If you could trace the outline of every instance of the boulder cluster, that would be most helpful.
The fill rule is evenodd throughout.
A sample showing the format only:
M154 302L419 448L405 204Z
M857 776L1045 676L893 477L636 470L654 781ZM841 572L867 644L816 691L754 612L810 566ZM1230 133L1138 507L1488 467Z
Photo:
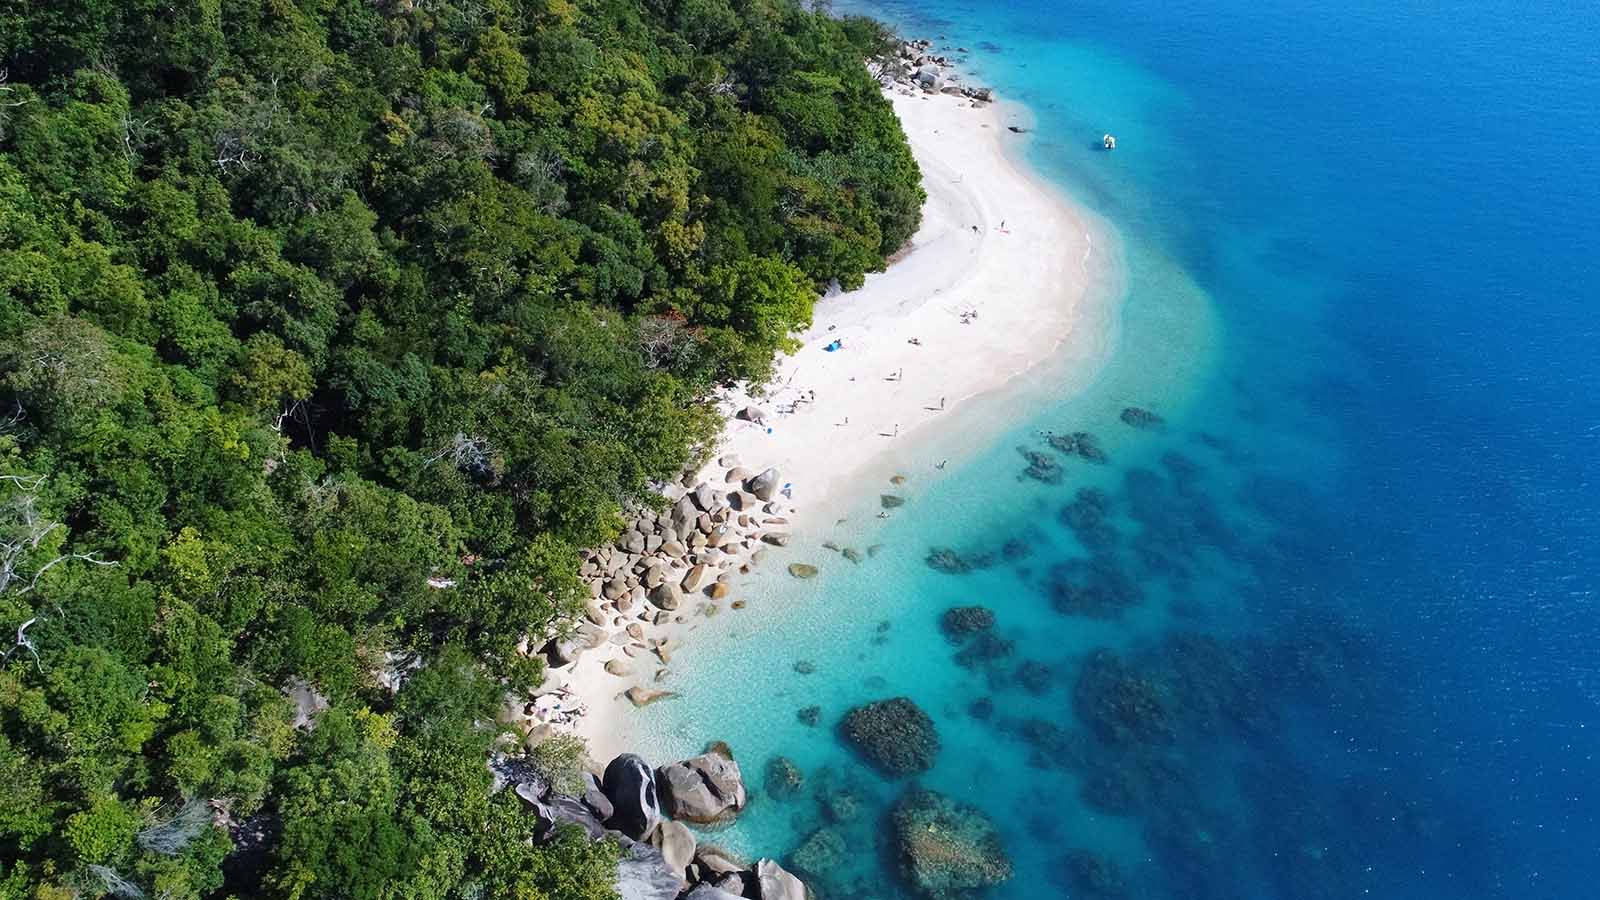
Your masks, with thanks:
M975 108L984 106L993 100L993 90L987 87L964 86L957 83L958 76L951 71L953 63L947 56L934 53L932 42L925 39L900 41L894 52L869 62L869 69L884 88L923 92L930 94L951 94L967 98Z
M700 843L684 822L706 823L728 821L745 807L746 793L739 768L725 744L715 744L703 755L654 769L640 756L625 753L610 761L601 777L585 775L587 788L580 797L566 796L532 773L516 772L513 785L525 808L543 824L542 835L548 840L559 826L578 826L594 840L612 840L623 848L614 886L618 897L628 900L807 900L806 885L770 858L751 864L716 846Z
M584 620L572 632L551 636L537 647L550 669L559 673L593 651L606 656L605 670L616 677L653 674L656 681L663 679L674 646L665 636L650 631L671 623L686 623L690 614L715 615L732 593L735 575L749 572L763 561L766 548L787 545L790 507L781 492L781 475L773 468L753 472L741 466L737 457L723 456L707 481L693 475L662 490L666 508L640 510L614 543L585 552L579 572L590 593ZM637 684L627 695L640 706L671 694Z

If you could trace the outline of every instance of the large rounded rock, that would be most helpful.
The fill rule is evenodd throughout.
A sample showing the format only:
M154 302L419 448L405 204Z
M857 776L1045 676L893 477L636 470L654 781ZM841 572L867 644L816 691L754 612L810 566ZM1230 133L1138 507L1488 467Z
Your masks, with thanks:
M678 584L671 581L664 581L650 592L649 597L652 603L662 610L671 611L677 610L681 603L682 595Z
M738 764L727 753L709 752L699 756L663 767L657 773L663 807L674 818L699 824L708 824L724 821L740 812L746 804L746 791Z
M776 493L779 486L779 475L776 469L770 468L748 479L743 486L745 491L753 495L762 501L770 501Z
M899 777L921 773L931 768L940 748L940 742L933 722L929 716L908 698L898 697L869 704L852 710L846 717L842 725L843 734L865 757L889 775Z
M654 776L648 764L639 755L623 754L612 760L606 769L602 781L602 790L613 806L614 812L607 825L636 840L644 840L660 823L662 815Z
M694 834L682 823L668 820L661 823L652 842L656 846L661 850L667 866L681 877L694 858L697 843Z
M619 900L675 900L682 886L681 875L672 872L661 851L647 844L634 841L626 841L624 853L618 863L613 885Z
M710 883L701 883L685 895L684 900L744 900L743 895L726 891Z
M599 839L606 831L597 815L588 805L577 799L552 792L541 801L529 803L530 809L541 823L542 830L547 831L563 825L576 825L584 830L590 839Z
M775 861L768 859L761 859L756 866L756 874L759 885L759 897L763 900L807 900L807 891L800 879L785 870Z
M913 788L898 803L892 816L897 850L902 873L907 882L920 893L935 900L960 900L980 891L1008 881L1013 876L1013 867L993 825L980 810L927 789Z

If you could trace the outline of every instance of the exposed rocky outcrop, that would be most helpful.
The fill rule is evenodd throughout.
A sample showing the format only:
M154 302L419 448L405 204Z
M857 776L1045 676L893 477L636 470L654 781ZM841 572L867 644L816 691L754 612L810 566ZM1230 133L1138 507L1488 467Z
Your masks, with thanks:
M868 68L883 88L909 94L919 92L930 94L954 94L968 98L973 106L981 106L993 101L992 88L961 85L954 83L959 77L952 69L952 61L943 55L932 53L932 42L925 40L901 41L894 52L869 61Z
M644 843L629 840L624 843L624 852L618 863L616 877L613 885L620 900L675 900L682 887L682 879L669 866L661 850Z
M660 822L662 814L654 775L649 766L641 757L633 754L622 754L611 761L605 771L602 781L603 792L613 805L614 811L607 825L636 840L646 839Z

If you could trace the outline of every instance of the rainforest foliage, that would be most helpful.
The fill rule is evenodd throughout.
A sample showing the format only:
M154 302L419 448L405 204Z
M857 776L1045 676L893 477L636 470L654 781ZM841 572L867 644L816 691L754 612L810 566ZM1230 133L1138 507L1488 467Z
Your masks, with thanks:
M536 845L510 791L491 794L487 766L503 692L541 677L533 646L583 608L574 549L611 540L651 479L671 478L717 429L707 392L729 379L760 378L830 281L852 288L913 233L922 200L917 171L895 117L861 64L886 41L878 27L771 0L14 0L0 7L0 707L0 898L268 896L272 897L608 897L614 848L572 836ZM292 698L316 693L331 703L308 728Z

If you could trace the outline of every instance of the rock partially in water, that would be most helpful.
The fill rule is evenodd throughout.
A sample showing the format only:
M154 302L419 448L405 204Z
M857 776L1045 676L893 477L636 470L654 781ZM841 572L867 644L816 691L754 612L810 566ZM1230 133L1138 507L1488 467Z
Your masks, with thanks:
M892 818L901 873L908 884L923 895L938 900L964 900L976 892L1004 883L1013 877L1012 863L991 821L979 810L928 789L911 788L895 807Z
M1131 406L1123 409L1120 415L1121 421L1132 427L1149 430L1161 427L1164 423L1163 418L1152 411L1139 407Z
M625 694L628 700L636 707L644 707L656 702L676 696L673 692L647 688L640 686L629 687Z
M760 900L808 900L808 893L803 882L770 859L763 859L757 862L755 871L759 887L758 894Z
M976 634L990 631L995 625L995 615L991 609L979 605L950 607L941 617L941 629L947 638L955 642L964 641Z
M842 724L842 733L865 757L890 776L901 777L918 774L931 768L941 746L933 720L909 698L897 697L868 704L850 711Z
M745 807L746 791L738 764L727 752L709 752L659 769L657 775L663 809L673 818L700 824L718 823L730 819Z
M768 795L774 799L783 800L791 799L798 795L805 785L804 774L794 762L786 757L779 755L770 759L766 767L765 786Z

